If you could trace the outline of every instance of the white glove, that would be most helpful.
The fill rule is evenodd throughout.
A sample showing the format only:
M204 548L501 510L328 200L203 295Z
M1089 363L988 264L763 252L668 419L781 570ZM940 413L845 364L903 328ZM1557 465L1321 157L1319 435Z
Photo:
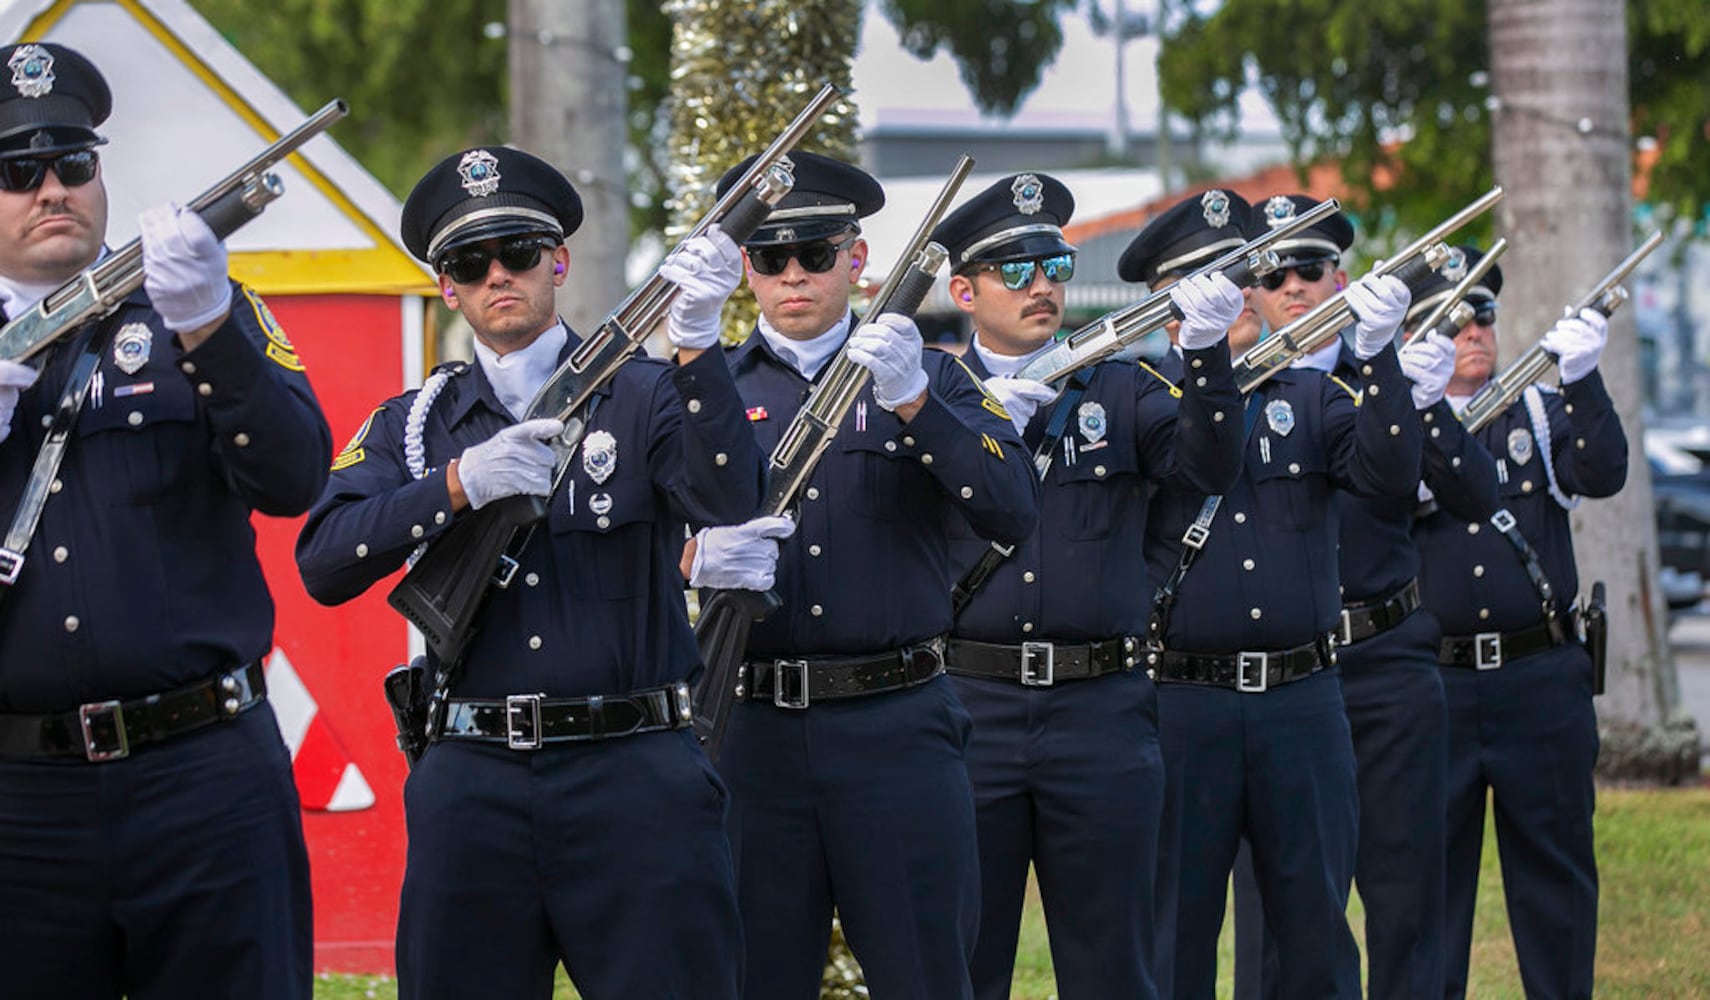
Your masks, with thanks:
M551 490L555 454L545 441L563 432L564 424L556 419L542 418L527 421L504 428L484 442L466 448L459 459L458 472L463 490L473 508L479 509L492 501L515 495L548 496Z
M679 348L704 349L713 347L718 341L724 304L742 278L741 254L734 241L714 224L703 234L685 242L668 256L659 268L659 275L677 285L679 290L669 310L667 333L672 343Z
M1608 336L1607 318L1594 309L1584 308L1578 315L1561 318L1542 338L1540 346L1557 357L1562 384L1579 381L1597 367Z
M1417 338L1399 349L1398 358L1403 372L1413 383L1411 391L1416 410L1422 411L1428 409L1442 399L1455 368L1456 349L1453 341L1439 333L1432 332L1422 338Z
M739 525L705 528L698 533L696 550L689 581L691 586L701 588L767 591L773 587L780 539L789 537L795 530L795 522L787 517L769 516L754 519Z
M1028 424L1040 405L1057 397L1058 390L1043 382L1010 376L987 378L984 383L987 389L999 402L1010 417L1018 434L1024 435Z
M1345 301L1357 318L1354 346L1355 355L1362 360L1373 357L1392 341L1403 321L1411 300L1411 294L1405 283L1393 275L1376 276L1369 274L1354 282L1345 292Z
M22 391L32 385L37 378L38 372L30 366L14 362L0 360L0 443L7 439L11 431L11 422Z
M879 406L889 411L916 399L928 389L929 380L922 366L923 341L913 320L900 314L886 313L858 327L847 344L848 357L872 373L875 399Z
M144 286L154 307L169 330L180 333L194 331L224 318L230 311L232 295L225 247L197 213L169 202L141 212L138 221L145 276Z
M1178 338L1182 350L1196 350L1212 347L1221 341L1240 314L1245 303L1241 290L1219 271L1211 274L1192 276L1170 287L1170 300L1183 315Z

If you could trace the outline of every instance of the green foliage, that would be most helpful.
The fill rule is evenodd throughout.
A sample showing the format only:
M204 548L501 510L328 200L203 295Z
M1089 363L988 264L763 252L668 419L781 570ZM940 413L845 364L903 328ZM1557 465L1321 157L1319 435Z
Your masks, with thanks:
M1704 222L1710 214L1704 180L1710 156L1710 7L1700 0L1631 0L1627 6L1634 133L1656 137L1658 158L1652 168L1651 201L1671 204L1683 217Z
M1075 9L1079 0L960 0L946 4L943 0L884 0L880 7L889 21L898 29L904 48L918 59L929 59L942 46L956 59L960 75L980 110L997 114L1011 114L1040 81L1041 71L1055 59L1064 41L1058 23L1061 16Z

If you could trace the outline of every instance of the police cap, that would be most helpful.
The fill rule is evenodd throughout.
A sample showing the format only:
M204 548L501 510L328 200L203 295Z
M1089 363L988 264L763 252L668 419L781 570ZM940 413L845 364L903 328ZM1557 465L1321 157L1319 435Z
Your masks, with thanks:
M1421 320L1450 294L1452 290L1484 256L1484 252L1469 244L1451 248L1449 259L1439 271L1429 273L1420 283L1404 319L1404 326L1410 327ZM1494 265L1467 293L1466 300L1476 308L1482 303L1493 303L1501 289L1503 281L1499 265Z
M40 42L0 47L0 60L10 73L0 72L0 158L29 157L90 147L107 141L94 130L111 114L112 102L109 87L98 69L80 53L55 43Z
M1023 173L1001 178L950 213L933 232L931 239L948 250L952 272L962 272L975 263L1031 259L1075 252L1076 248L1064 240L1061 227L1069 221L1074 209L1074 198L1061 182L1047 174Z
M859 219L875 214L885 204L885 195L878 181L859 168L822 154L799 151L788 155L795 186L777 204L765 222L743 245L751 247L800 243L829 238L850 231L859 232ZM747 158L724 174L716 186L717 195L722 197L757 159L758 155Z
M1212 189L1182 201L1155 217L1136 235L1123 252L1118 262L1118 273L1121 280L1155 285L1162 276L1190 272L1245 244L1251 206L1237 194L1219 189Z
M400 237L412 254L435 268L448 252L461 246L498 237L542 232L561 239L573 233L583 221L582 203L572 184L552 165L522 150L501 146L475 148L450 155L428 171L411 192L404 205L400 225Z
M1353 226L1343 213L1338 212L1285 240L1271 245L1283 266L1337 258L1352 245L1354 235ZM1255 238L1290 221L1320 204L1319 200L1301 194L1285 195L1279 194L1254 207L1249 220L1248 237Z

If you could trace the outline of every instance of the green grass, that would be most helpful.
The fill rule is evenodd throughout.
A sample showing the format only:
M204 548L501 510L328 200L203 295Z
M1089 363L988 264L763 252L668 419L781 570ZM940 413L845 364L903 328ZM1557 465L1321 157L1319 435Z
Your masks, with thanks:
M1687 790L1600 790L1596 829L1601 890L1596 992L1601 1000L1667 1000L1710 996L1710 963L1704 957L1710 934L1710 787ZM1469 984L1469 1000L1523 1000L1504 904L1493 831L1488 822ZM1043 918L1036 892L1029 892L1011 1000L1047 1000L1055 995ZM321 976L313 995L320 1000L393 1000L397 984L386 977ZM1220 945L1220 998L1232 995L1232 935L1227 919ZM1363 918L1357 897L1349 910L1356 937L1362 937ZM576 996L561 974L554 1000L572 1000Z

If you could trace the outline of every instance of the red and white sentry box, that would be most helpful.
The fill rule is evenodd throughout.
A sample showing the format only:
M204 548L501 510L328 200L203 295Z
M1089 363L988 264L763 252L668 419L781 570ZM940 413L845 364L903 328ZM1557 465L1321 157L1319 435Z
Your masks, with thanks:
M405 769L379 685L386 670L408 657L409 629L385 603L386 585L339 609L322 608L306 595L295 568L292 549L302 520L256 517L257 546L278 608L275 643L266 664L271 695L295 763L312 863L317 968L372 972L389 971L405 847L401 792ZM286 187L284 196L228 242L233 275L261 292L297 349L328 418L337 452L378 402L421 381L428 308L437 291L432 276L395 241L400 203L325 134L275 170ZM114 98L114 113L104 126L103 173L110 197L109 246L120 246L134 237L137 212L162 200L189 201L301 122L307 116L182 0L0 0L0 40L52 40L85 53L107 76Z

